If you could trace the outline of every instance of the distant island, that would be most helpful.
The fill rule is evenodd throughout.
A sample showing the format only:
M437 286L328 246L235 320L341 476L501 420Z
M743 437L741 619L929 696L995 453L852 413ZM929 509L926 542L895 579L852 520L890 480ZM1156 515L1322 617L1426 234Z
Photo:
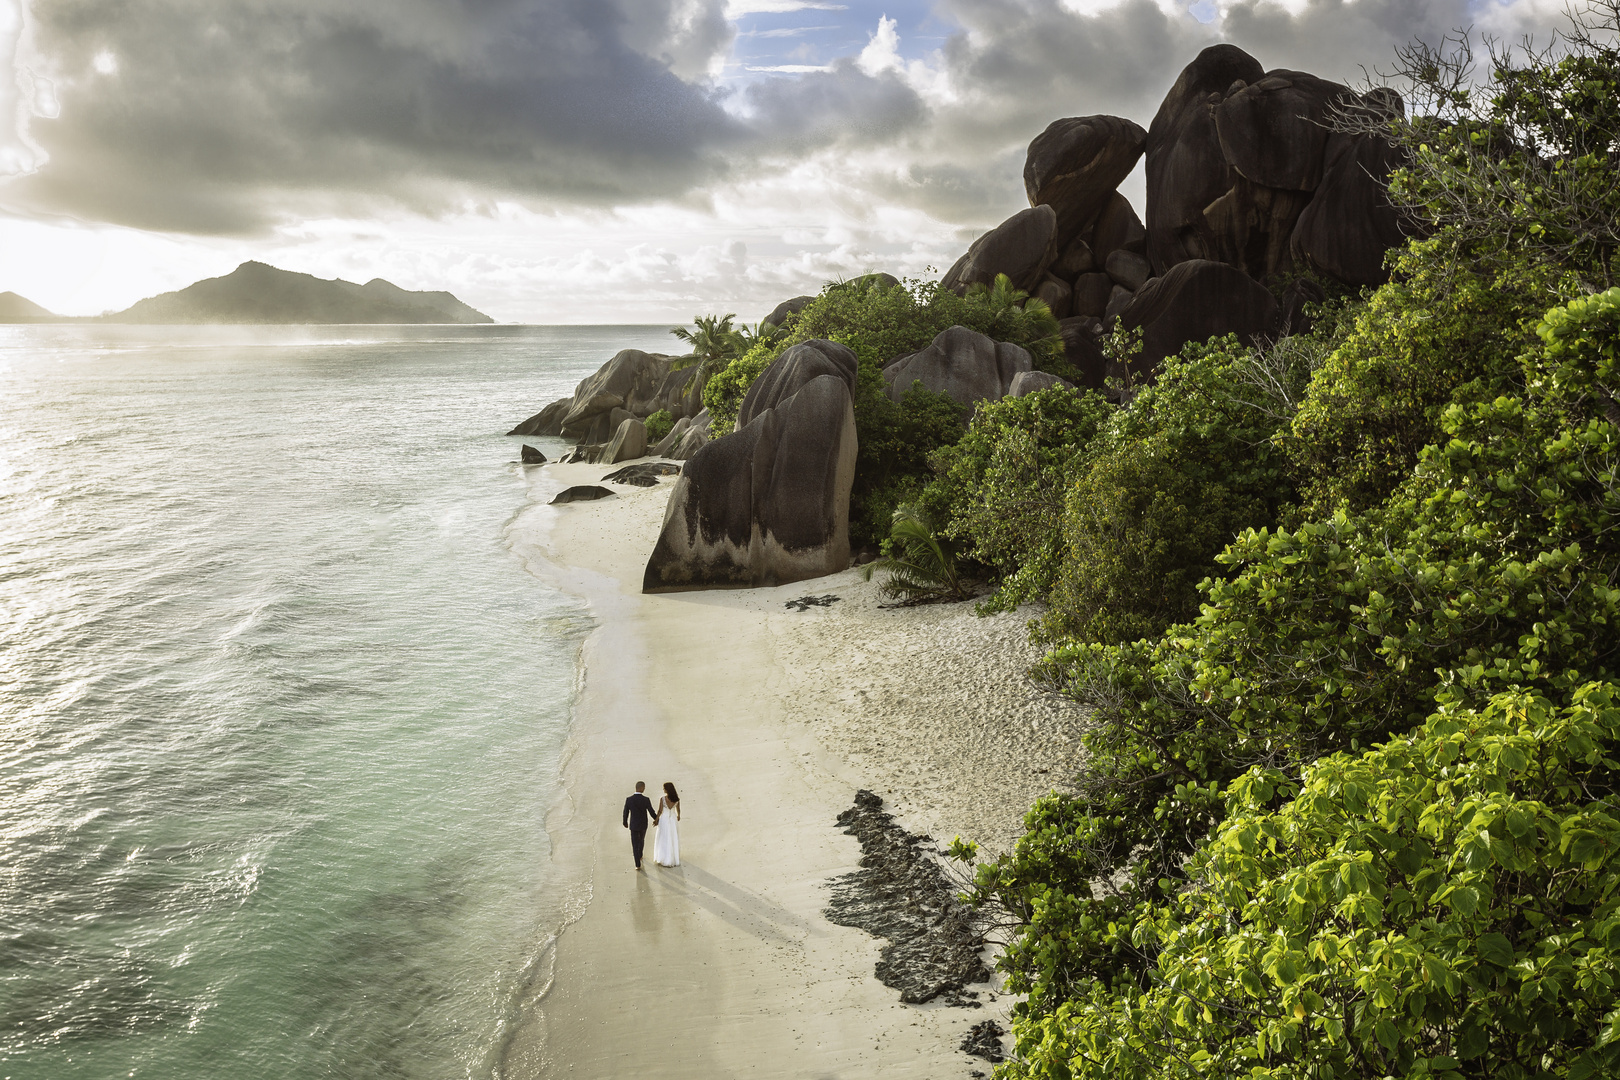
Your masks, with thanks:
M57 321L58 317L46 309L13 292L0 293L0 323L51 321Z
M226 276L201 280L183 289L144 299L124 311L91 318L60 317L14 293L0 294L0 322L87 322L155 324L437 324L488 324L495 320L463 303L447 291L408 291L378 277L362 285L283 270L250 260Z

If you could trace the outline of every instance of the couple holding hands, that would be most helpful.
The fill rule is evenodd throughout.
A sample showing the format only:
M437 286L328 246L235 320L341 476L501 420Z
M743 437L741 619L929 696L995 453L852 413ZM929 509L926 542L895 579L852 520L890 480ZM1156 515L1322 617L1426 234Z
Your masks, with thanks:
M664 794L656 807L646 795L644 782L636 782L635 793L626 799L622 817L624 827L630 830L632 851L636 870L641 871L645 838L648 827L649 816L658 829L652 857L660 866L679 866L679 850L677 824L680 818L679 798L673 783L663 783Z

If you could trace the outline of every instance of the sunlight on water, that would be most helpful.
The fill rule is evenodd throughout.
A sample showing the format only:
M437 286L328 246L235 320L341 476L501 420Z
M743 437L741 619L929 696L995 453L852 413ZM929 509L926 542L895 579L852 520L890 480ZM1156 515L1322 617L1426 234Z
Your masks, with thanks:
M663 328L170 328L0 327L0 1078L485 1077L568 896L549 874L545 814L552 803L585 619L577 605L523 573L504 536L524 497L515 441L501 433L571 387L620 347L668 348Z

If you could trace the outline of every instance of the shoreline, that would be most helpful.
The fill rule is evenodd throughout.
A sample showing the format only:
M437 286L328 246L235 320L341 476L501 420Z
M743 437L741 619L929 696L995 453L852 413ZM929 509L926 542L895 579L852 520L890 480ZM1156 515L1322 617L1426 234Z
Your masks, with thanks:
M598 483L611 466L550 464L524 470L531 501L513 522L513 548L530 572L584 602L596 624L581 651L583 677L564 763L562 793L546 824L564 886L583 898L552 946L551 976L526 1005L502 1062L502 1077L612 1077L647 1068L661 1077L826 1076L965 1077L989 1064L958 1049L971 1025L991 1017L1005 1023L1007 1000L982 983L985 1008L905 1004L873 975L882 940L823 917L834 880L856 869L861 847L834 823L862 787L875 790L905 827L945 842L956 833L1002 848L1033 799L1075 770L1079 719L1022 687L1023 615L976 619L968 605L879 610L876 587L853 571L774 588L641 595L641 573L661 522L671 480L651 489L620 488L613 498L551 508L550 493L575 483ZM671 779L683 794L682 867L633 870L618 810L638 778L654 791ZM841 597L832 605L796 611L786 601L817 594Z

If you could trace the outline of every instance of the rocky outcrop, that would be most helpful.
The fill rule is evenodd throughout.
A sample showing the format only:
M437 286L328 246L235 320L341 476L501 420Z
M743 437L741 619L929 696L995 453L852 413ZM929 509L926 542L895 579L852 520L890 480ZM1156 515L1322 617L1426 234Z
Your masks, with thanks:
M1132 121L1118 117L1101 115L1055 120L1029 145L1023 177L1030 206L1050 205L1056 213L1055 240L1061 251L1089 230L1119 184L1129 175L1145 149L1146 132Z
M1165 357L1177 353L1186 342L1232 333L1248 344L1277 325L1277 301L1265 287L1233 265L1207 260L1192 260L1177 264L1166 275L1149 281L1119 315L1122 327L1142 329L1142 350L1138 363L1143 371L1150 372Z
M622 420L600 460L604 464L613 464L646 456L647 452L647 436L645 424L640 420L633 417L628 417Z
M789 317L800 312L815 300L815 296L801 295L782 302L768 315L762 321L767 322L774 326L779 328L783 327Z
M1067 381L1049 373L1036 371L1025 371L1018 374L1012 381L1006 396L1016 398L1055 387L1074 388Z
M547 460L543 452L532 446L525 444L521 447L520 456L523 465L534 465L545 464Z
M882 371L889 398L898 402L915 382L921 382L926 389L949 396L961 405L971 406L982 400L998 400L1007 395L1014 378L1020 373L1032 370L1033 362L1028 352L1014 344L997 341L958 324L942 332L924 350L891 360Z
M1367 109L1400 111L1399 96L1385 89L1363 97L1344 85L1285 68L1264 72L1257 60L1233 45L1217 45L1204 50L1181 74L1151 125L1147 141L1148 253L1155 272L1161 275L1180 262L1198 259L1225 262L1264 282L1293 269L1300 263L1352 286L1383 282L1382 253L1403 239L1398 219L1383 196L1382 185L1397 162L1392 147L1379 137L1341 135L1332 131L1335 113Z
M562 419L571 410L573 403L572 399L562 399L547 406L538 413L514 427L506 434L525 436L560 436L562 432Z
M630 349L621 351L578 385L573 395L555 402L515 427L509 434L566 437L584 446L610 443L627 419L643 420L659 410L668 411L673 418L690 417L702 410L702 394L706 381L696 376L696 366L675 369L672 357Z
M1046 304L1065 325L1065 347L1088 387L1098 379L1096 340L1079 320L1096 318L1106 326L1129 311L1157 313L1141 324L1152 340L1147 357L1174 353L1188 338L1173 342L1173 334L1236 333L1243 337L1300 330L1306 293L1290 283L1302 269L1356 288L1386 281L1385 252L1402 243L1409 229L1388 202L1383 185L1400 158L1382 136L1341 134L1333 129L1343 113L1395 116L1403 110L1399 95L1381 88L1360 96L1348 87L1299 70L1264 70L1256 58L1230 44L1206 48L1179 74L1146 132L1128 120L1106 115L1057 120L1030 143L1023 172L1030 207L975 242L940 282L960 293L1000 271ZM1256 329L1255 318L1264 307L1255 290L1204 267L1166 283L1176 266L1190 262L1223 264L1283 297L1275 325ZM1146 226L1116 186L1145 154ZM1161 310L1166 290L1190 298L1187 310ZM1036 210L1053 211L1050 236ZM1235 305L1223 311L1212 299L1219 293ZM1155 299L1137 302L1150 289Z
M672 490L660 536L645 570L643 589L649 592L720 586L771 585L823 576L849 565L848 515L857 444L852 397L858 368L856 355L845 346L817 339L787 349L753 383L739 410L737 431L701 446L687 463Z
M963 293L974 284L992 285L998 274L1006 274L1017 288L1029 292L1037 286L1046 270L1057 258L1057 215L1051 206L1041 205L1021 211L976 240L942 279L940 287Z

